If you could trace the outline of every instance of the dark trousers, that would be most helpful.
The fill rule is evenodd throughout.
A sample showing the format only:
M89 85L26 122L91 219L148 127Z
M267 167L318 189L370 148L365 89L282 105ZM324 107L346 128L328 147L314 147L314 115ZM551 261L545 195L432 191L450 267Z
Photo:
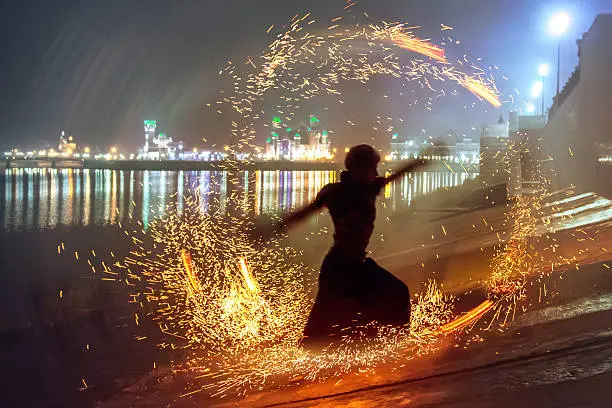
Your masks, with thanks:
M410 300L409 291L406 285L371 259L355 260L346 259L340 255L330 252L323 261L319 278L319 290L304 331L305 341L316 340L332 336L346 334L356 328L372 322L376 322L381 325L393 325L400 326L410 323Z

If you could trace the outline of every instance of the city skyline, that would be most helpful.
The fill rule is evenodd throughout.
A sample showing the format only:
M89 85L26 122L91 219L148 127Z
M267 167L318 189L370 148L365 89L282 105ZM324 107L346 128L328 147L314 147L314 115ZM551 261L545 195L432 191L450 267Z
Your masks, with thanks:
M242 30L252 32L251 27L278 25L297 12L294 5L278 6L268 2L242 6L243 11L252 11L252 20L221 38L216 35L233 17L219 4L209 13L204 13L208 6L169 9L165 2L153 2L145 9L132 5L117 7L109 4L83 5L66 1L57 4L48 13L42 12L47 5L40 4L36 15L25 9L15 10L10 21L3 21L4 38L13 38L11 43L2 43L2 59L9 62L3 84L1 127L4 131L0 142L7 147L19 141L28 144L51 138L61 129L68 129L89 145L122 145L133 150L139 142L128 137L136 133L142 120L153 117L165 124L168 134L179 135L187 144L196 145L204 138L218 144L225 144L229 136L229 118L220 118L205 104L213 103L220 89L217 75L228 59L238 61L244 55L256 56L273 35L261 30L246 41L242 41ZM545 35L546 18L562 5L544 1L534 6L531 2L460 5L442 0L437 14L428 13L425 7L397 1L377 3L377 8L367 12L375 18L401 14L410 22L422 24L421 33L437 44L451 36L457 42L450 51L457 59L463 51L496 73L497 84L504 95L514 95L514 88L527 95L535 78L534 71L542 61L554 66L554 40ZM377 114L404 115L408 124L398 132L424 131L434 136L452 128L462 135L496 119L497 111L466 92L438 100L431 112L419 105L411 108L398 104L380 109L371 103L347 103L345 107L321 101L321 118L328 124L340 146L365 141L386 145L392 132L375 131ZM595 13L609 10L605 2L592 0L578 12L567 7L572 14L571 26L563 39L561 80L565 83L576 62L575 40L586 30ZM368 89L350 86L346 91L356 101L369 94L383 94L391 88L385 80L370 84ZM341 2L317 8L317 18L322 21L339 13L343 6ZM553 78L549 77L544 85L547 100L551 99ZM519 50L511 45L527 36L534 38ZM503 36L481 37L483 31L504 32ZM155 33L146 33L145 28L150 24L159 28ZM452 26L454 30L440 31L440 24ZM506 115L512 104L505 104L502 110ZM358 11L353 19L364 19ZM478 18L470 11L479 8ZM111 25L117 34L109 35ZM316 110L305 105L303 110Z

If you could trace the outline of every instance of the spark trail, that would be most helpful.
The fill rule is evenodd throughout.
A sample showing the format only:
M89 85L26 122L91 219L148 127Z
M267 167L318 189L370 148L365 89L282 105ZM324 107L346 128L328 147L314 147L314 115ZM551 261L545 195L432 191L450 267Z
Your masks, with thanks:
M499 94L492 77L484 77L483 70L472 64L474 73L462 72L448 60L445 49L425 39L420 38L404 23L392 23L371 24L367 26L334 24L323 31L308 31L313 21L309 14L294 18L285 32L277 34L276 38L258 58L249 57L245 64L230 63L220 72L232 78L232 91L214 104L218 114L237 115L237 119L232 122L233 144L231 150L237 152L260 150L253 142L256 125L266 114L262 103L270 93L279 94L280 103L274 107L287 121L294 120L303 103L315 97L324 96L335 98L338 103L343 103L342 84L353 82L364 84L377 77L386 76L397 82L397 88L410 87L428 89L432 94L423 101L425 108L430 109L434 99L446 94L444 87L451 83L465 89L496 107L501 106ZM393 129L401 118L395 119L382 113L378 118L387 118L377 122L382 128Z

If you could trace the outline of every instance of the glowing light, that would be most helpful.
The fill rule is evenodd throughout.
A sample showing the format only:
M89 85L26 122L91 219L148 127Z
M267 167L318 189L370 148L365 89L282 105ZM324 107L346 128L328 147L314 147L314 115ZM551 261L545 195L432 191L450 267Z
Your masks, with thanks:
M555 36L559 36L563 35L566 31L568 27L570 22L570 15L564 12L560 12L553 15L549 21L549 32Z
M535 98L539 97L541 95L543 88L543 83L540 81L538 81L534 83L531 90L531 96Z
M538 66L538 73L541 77L545 77L547 76L549 72L549 68L548 64L544 63Z
M530 114L536 113L535 112L535 105L532 103L526 103L526 112Z

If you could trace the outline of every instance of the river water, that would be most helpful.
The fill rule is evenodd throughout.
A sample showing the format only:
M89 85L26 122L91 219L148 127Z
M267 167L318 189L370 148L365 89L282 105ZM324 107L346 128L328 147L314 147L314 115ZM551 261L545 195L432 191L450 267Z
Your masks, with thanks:
M298 208L308 203L324 185L337 179L338 173L330 171L270 171L240 172L234 177L226 171L141 171L62 169L11 169L0 173L0 226L4 231L50 229L62 226L98 226L120 222L130 213L146 225L156 216L163 214L167 205L172 203L181 208L185 195L198 189L211 192L203 195L205 201L209 198L211 203L201 203L207 211L224 213L227 209L227 198L232 188L248 200L248 207L254 215L265 214L277 214ZM442 188L458 186L475 177L476 173L422 172L405 176L386 188L379 205L391 212L408 208L415 198Z

